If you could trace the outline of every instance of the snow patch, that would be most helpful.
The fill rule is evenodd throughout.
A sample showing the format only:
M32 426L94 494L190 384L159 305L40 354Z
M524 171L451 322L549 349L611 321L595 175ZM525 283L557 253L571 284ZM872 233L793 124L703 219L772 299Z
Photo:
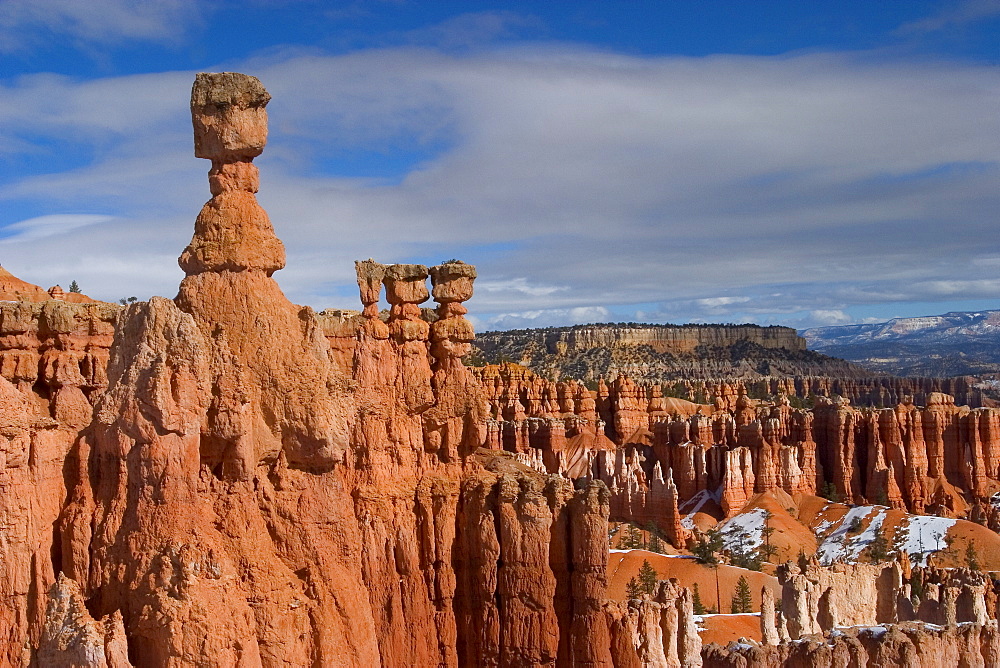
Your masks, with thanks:
M747 554L759 548L763 543L763 530L765 526L767 517L767 511L761 508L757 508L749 512L732 517L723 524L720 533L723 539L724 549Z
M838 522L831 523L822 529L833 528L820 545L817 551L818 559L822 565L827 566L837 561L852 562L856 561L862 551L870 545L881 532L881 528L886 516L886 508L882 506L858 506L850 509ZM864 530L853 536L848 533L856 519L860 523L873 514L875 514ZM820 528L822 524L817 527L817 534L821 533Z
M714 495L707 490L700 490L697 494L687 501L681 506L680 510L683 511L690 507L694 506L681 521L683 527L690 530L695 528L694 519L694 515L699 512L708 500L714 499Z
M898 548L906 552L914 564L926 566L930 555L947 547L946 536L949 529L958 522L954 519L931 516L925 516L917 515L908 517L908 523L897 531L897 540Z
M828 520L824 520L814 528L814 533L818 536L822 535L829 529L834 526L834 522Z

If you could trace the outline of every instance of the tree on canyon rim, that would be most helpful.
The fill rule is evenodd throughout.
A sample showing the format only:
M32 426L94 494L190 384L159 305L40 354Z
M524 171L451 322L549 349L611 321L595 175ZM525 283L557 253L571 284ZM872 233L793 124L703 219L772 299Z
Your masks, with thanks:
M641 588L644 593L651 595L654 593L658 577L658 572L652 566L648 560L644 560L639 572L639 579Z
M635 576L632 576L626 585L626 598L630 600L640 598L642 591L641 585Z
M738 581L736 590L731 603L731 610L732 614L748 613L752 612L752 597L749 583L745 576L741 576Z
M698 582L693 584L692 605L694 614L699 615L704 615L708 612L701 599Z
M699 537L697 544L691 550L697 561L703 564L718 564L719 560L717 554L723 548L723 538L720 532L714 528Z

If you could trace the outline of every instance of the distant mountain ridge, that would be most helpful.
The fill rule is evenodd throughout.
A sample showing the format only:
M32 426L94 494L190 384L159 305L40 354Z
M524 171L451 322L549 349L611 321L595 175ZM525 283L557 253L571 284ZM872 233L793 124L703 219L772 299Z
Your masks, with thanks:
M789 327L748 325L663 325L628 323L604 323L563 327L486 332L477 334L474 344L479 361L486 363L509 361L524 365L541 376L556 380L567 378L595 380L624 374L636 380L662 382L684 379L701 380L725 378L753 380L778 376L827 376L845 378L871 376L870 372L855 365L807 349L805 340Z
M854 362L875 371L906 376L946 376L991 374L1000 372L1000 310L984 310L971 312L951 312L939 315L892 319L881 323L810 328L799 332L807 341L810 349Z

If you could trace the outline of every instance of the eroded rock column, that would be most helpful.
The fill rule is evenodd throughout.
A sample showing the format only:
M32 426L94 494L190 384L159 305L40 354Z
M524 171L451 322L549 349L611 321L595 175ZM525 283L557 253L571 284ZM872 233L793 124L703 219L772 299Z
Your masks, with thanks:
M267 104L271 97L255 77L236 73L197 74L190 98L196 156L213 161L208 180L213 197L199 212L192 240L178 260L186 274L175 301L182 310L193 315L204 333L213 339L213 373L219 386L203 440L205 463L228 479L247 480L257 464L283 457L294 468L326 469L341 461L348 446L353 406L347 391L347 373L331 365L328 344L311 310L290 303L270 275L285 265L285 251L256 195L260 174L251 161L262 152L267 140Z
M439 305L437 309L438 320L430 326L431 355L434 359L432 385L436 404L424 417L425 446L428 451L437 452L443 460L450 461L461 455L466 455L484 443L483 423L486 409L480 398L481 394L477 380L462 363L462 358L470 353L475 334L472 324L464 316L468 310L461 304L473 296L473 282L477 275L475 267L461 262L452 262L432 267L430 271L433 287L433 296Z

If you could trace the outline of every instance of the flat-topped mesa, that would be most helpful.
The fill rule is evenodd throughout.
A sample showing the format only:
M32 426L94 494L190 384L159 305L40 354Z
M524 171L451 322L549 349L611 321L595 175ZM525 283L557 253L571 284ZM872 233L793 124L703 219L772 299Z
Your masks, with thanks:
M203 208L197 219L193 239L179 259L180 266L189 275L210 271L260 270L269 275L285 265L284 247L277 238L266 212L257 203L255 195L259 188L259 171L251 161L262 152L267 140L267 116L265 108L270 96L257 78L248 75L226 72L197 74L192 90L191 107L196 157L211 159L209 182L213 198Z

